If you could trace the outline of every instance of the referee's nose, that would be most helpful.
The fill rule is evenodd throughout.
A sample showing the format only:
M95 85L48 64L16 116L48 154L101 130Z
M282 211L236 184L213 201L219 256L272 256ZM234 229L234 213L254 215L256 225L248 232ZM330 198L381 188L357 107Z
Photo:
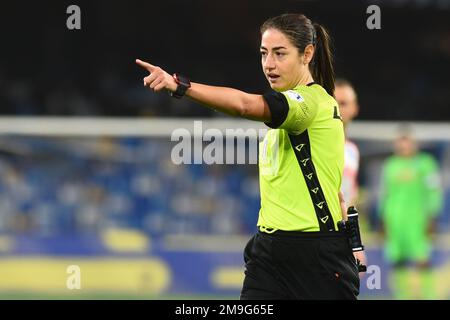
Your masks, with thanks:
M273 71L274 68L275 70L275 62L273 58L272 54L269 53L263 63L263 67L265 72L267 73L269 71Z

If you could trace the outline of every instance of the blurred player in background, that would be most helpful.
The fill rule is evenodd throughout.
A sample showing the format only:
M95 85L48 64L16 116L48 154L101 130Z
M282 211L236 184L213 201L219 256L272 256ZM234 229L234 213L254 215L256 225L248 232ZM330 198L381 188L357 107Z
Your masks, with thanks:
M349 140L347 133L347 129L350 122L358 115L359 107L357 96L354 88L350 82L346 79L338 78L335 82L335 88L334 95L339 107L340 113L344 126L345 134L344 157L345 161L341 187L342 192L347 206L357 206L358 194L358 175L360 155L359 154L359 150L356 144ZM355 257L361 261L365 265L367 264L367 260L364 251L355 254Z
M347 134L347 129L350 122L358 115L359 109L356 92L350 82L344 79L336 79L334 96L339 106L340 114L344 124L344 128L346 136L345 145L345 158L343 178L341 187L347 206L357 205L358 191L358 181L357 181L359 166L359 158L360 160L358 146L348 139Z
M418 151L418 146L409 132L403 131L395 141L395 154L385 160L381 180L381 192L379 210L383 224L383 229L385 236L385 257L391 263L393 268L392 273L391 288L396 299L429 299L435 298L433 279L430 261L431 248L430 233L433 229L436 217L442 208L443 198L439 180L439 170L437 162L430 154ZM419 288L415 287L413 283L418 283ZM408 266L414 267L408 270Z

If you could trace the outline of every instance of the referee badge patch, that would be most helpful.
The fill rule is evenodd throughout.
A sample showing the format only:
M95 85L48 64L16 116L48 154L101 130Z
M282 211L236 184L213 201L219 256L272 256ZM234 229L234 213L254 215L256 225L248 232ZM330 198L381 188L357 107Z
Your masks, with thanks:
M293 100L299 102L303 102L304 100L302 96L297 92L293 90L289 90L287 91L286 92L286 93L292 101Z

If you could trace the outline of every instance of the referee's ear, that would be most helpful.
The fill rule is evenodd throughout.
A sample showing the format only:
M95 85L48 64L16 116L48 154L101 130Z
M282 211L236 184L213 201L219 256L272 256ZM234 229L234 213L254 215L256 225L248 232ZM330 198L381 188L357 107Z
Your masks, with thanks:
M310 64L313 59L315 51L314 47L312 44L308 44L305 48L304 52L303 63L306 65Z

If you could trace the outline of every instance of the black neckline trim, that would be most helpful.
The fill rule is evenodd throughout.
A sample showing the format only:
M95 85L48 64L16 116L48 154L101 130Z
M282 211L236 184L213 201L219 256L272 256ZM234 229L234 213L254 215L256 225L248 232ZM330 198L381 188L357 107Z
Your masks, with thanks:
M310 86L317 83L313 82L315 81L309 83L305 86Z

